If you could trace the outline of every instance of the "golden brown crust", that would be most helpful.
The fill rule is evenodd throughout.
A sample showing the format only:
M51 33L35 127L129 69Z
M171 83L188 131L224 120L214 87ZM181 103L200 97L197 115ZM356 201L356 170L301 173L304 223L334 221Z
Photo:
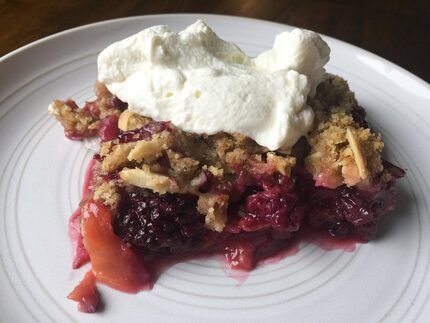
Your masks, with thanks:
M81 135L83 136L93 130L97 129L98 125L98 120L96 120L90 115L85 111L81 109L77 109L73 105L71 101L66 101L54 100L50 105L48 110L50 114L56 118L62 125L66 133L74 133L78 136Z
M105 205L109 206L112 209L117 209L119 202L120 198L120 194L116 191L116 183L113 181L107 181L109 182L104 182L95 189L94 194L94 199L102 201Z
M95 136L99 127L100 120L108 116L118 116L122 113L120 109L112 104L114 97L108 90L105 85L97 81L94 88L97 97L96 101L86 103L87 107L79 108L74 101L70 100L65 101L55 100L51 103L47 111L60 122L65 130L66 136L72 139L82 139L88 137Z
M315 110L317 124L315 128L308 136L308 142L312 150L305 161L307 169L317 178L323 179L320 184L324 185L325 178L331 179L329 187L334 187L344 184L351 186L367 180L372 176L379 173L383 170L381 155L383 143L380 135L372 132L369 128L365 128L355 122L351 113L356 106L354 95L348 88L346 81L336 76L329 76L326 80L318 89L318 94L312 102ZM322 96L321 90L328 96Z
M122 166L125 166L129 160L128 161L128 156L132 150L136 146L136 142L127 143L118 145L113 145L110 151L105 155L103 155L104 158L101 167L102 172L107 173L113 172Z
M295 158L291 156L280 156L275 154L271 152L267 153L267 162L273 164L276 168L278 172L285 176L290 176L291 173L291 169L295 166L296 162L296 158Z

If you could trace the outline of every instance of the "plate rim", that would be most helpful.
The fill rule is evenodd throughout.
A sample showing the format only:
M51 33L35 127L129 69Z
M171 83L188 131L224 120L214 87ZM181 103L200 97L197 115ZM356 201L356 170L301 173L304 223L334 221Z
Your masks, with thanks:
M197 13L168 13L164 14L156 14L131 16L104 20L71 28L49 35L18 48L0 57L0 64L5 64L12 57L25 51L29 50L33 47L41 45L48 42L72 33L79 32L88 28L97 27L115 22L138 20L148 18L163 18L167 17L171 18L180 17L196 17L197 20L200 17L204 19L205 17L227 19L233 19L245 21L249 23L259 23L270 24L277 27L281 27L302 28L296 26L263 19L240 16L219 14ZM430 92L430 84L423 79L408 70L385 58L351 43L318 32L322 37L343 46L350 47L357 51L381 61L391 67L399 70L400 72L405 74L415 81L419 83Z
M142 16L130 17L108 20L91 24L81 26L63 31L46 37L22 47L10 53L11 54L18 54L22 51L23 52L30 51L35 45L39 47L38 43L49 44L49 42L53 41L59 38L61 38L69 33L76 32L78 33L87 28L99 27L97 25L109 24L118 20L131 21L138 21L144 17L160 17L165 18L170 15L172 17L167 19L174 19L179 16L193 16L191 17L199 16L199 14L182 14L180 15L170 14L168 15L150 15ZM358 49L371 55L375 56L379 59L390 62L384 59L353 45L347 43L345 44L352 46L351 50ZM236 16L209 15L202 15L201 17L209 16L215 19L221 17L221 19L226 17L230 18ZM329 39L334 42L338 42L340 46L344 46L344 42L331 37L325 36ZM267 21L268 25L279 26L289 26L289 25L270 22L271 21ZM246 23L247 20L255 20L265 22L264 20L254 19L248 18L244 18L244 20L239 19L240 22ZM400 72L404 71L409 72L397 66ZM4 62L0 57L0 63ZM350 47L346 46L347 50ZM236 18L242 18L241 16ZM10 62L6 62L7 65ZM413 76L415 75L409 73ZM387 77L386 75L383 76ZM1 106L0 109L1 112Z

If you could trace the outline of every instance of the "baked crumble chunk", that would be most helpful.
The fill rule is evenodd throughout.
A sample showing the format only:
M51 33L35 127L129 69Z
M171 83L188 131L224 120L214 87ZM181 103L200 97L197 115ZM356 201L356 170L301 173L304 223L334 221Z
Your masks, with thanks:
M72 140L81 140L85 138L96 136L102 126L101 122L109 117L113 118L117 117L127 108L127 104L119 100L116 96L112 95L104 85L98 82L97 82L94 88L97 99L91 102L86 102L83 108L79 108L75 102L70 99L66 101L54 100L48 108L49 113L57 118L57 119L63 126L66 137Z
M90 239L92 234L102 234L87 223L97 211L111 214L107 230L113 232L112 244L122 244L147 263L156 257L186 256L203 252L224 253L232 268L250 270L258 261L275 253L288 244L291 237L305 226L327 231L335 238L351 237L367 241L375 236L380 217L395 207L395 180L404 176L404 171L384 160L381 155L384 144L381 135L372 131L365 119L365 110L358 105L346 81L335 75L327 75L318 87L316 95L307 102L314 109L315 118L313 130L305 137L301 138L290 151L270 151L249 138L235 133L220 133L209 136L183 132L168 121L157 121L134 114L126 109L127 105L111 94L102 83L96 83L97 99L80 108L72 101L54 101L49 110L63 125L67 138L80 139L99 135L101 149L94 155L95 165L92 172L91 193L82 200L81 232L92 262L101 251L91 245L96 239Z

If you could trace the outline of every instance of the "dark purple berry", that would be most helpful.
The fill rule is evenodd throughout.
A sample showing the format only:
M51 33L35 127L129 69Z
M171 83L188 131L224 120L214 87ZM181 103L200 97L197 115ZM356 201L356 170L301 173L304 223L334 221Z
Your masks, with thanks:
M200 247L203 236L205 234L204 221L204 215L198 213L196 208L197 202L197 197L190 194L167 194L161 195L145 189L139 191L123 193L122 205L116 218L114 225L116 233L125 241L140 249L143 253L152 254L171 255L186 254Z

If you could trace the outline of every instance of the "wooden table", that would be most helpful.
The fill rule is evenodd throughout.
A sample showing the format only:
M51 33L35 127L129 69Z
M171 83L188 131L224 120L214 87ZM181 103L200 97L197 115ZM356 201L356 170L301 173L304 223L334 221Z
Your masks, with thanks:
M275 21L309 29L343 40L373 52L394 62L430 83L430 1L426 0L314 0L204 0L200 1L182 0L154 0L150 1L128 0L119 1L109 0L100 1L80 0L24 0L18 1L0 0L0 56L35 40L66 29L102 20L137 15L186 12L195 13L210 13L245 16Z

